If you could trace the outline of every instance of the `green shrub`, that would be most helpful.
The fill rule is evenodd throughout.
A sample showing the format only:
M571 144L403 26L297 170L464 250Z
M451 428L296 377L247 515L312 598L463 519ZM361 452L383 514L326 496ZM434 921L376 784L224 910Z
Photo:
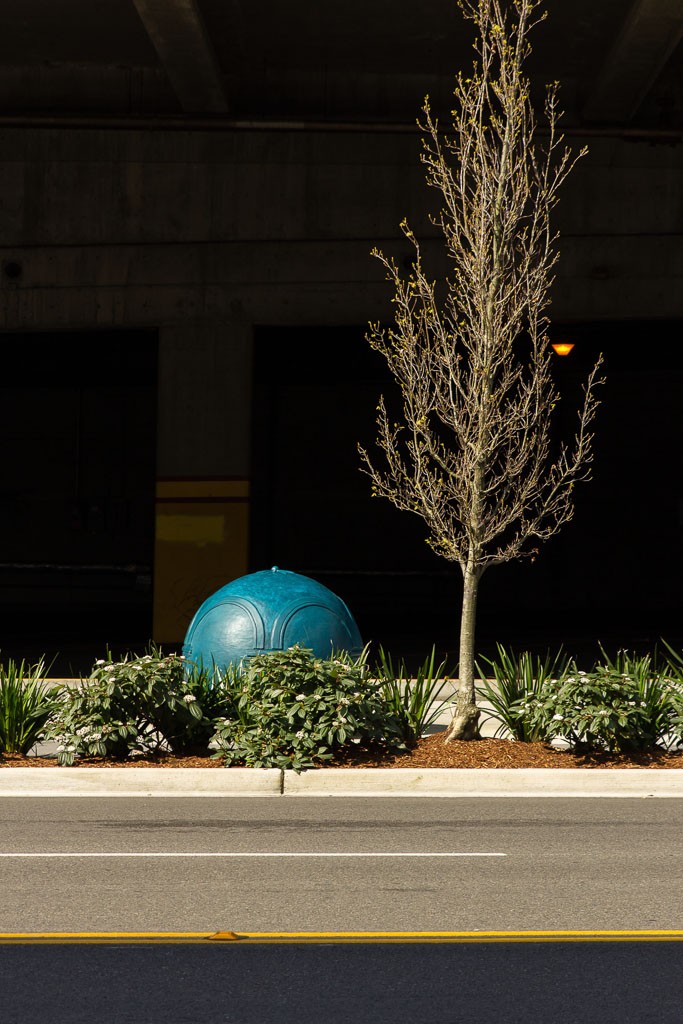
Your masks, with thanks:
M478 696L484 699L491 705L490 716L500 724L494 736L510 735L517 740L528 743L544 739L544 727L538 722L532 723L526 709L526 702L539 695L545 686L555 680L557 686L562 683L570 670L571 662L561 650L553 657L548 653L543 660L527 651L518 655L507 651L503 645L497 643L497 659L481 658L493 672L494 682L486 678L487 673L477 661L476 671L482 682L477 688Z
M133 754L144 755L154 754L166 749L177 755L207 754L215 720L231 708L231 697L214 673L197 669L188 670L184 658L174 654L164 656L152 647L144 656L131 655L115 663L110 657L96 661L90 677L64 691L50 730L50 736L59 742L58 759L60 764L71 765L77 757L96 756L124 759Z
M46 669L43 659L34 665L29 665L22 660L19 664L10 658L6 665L0 666L0 753L17 754L27 754L34 745L44 737L48 720L58 706L59 702L55 689L44 681Z
M664 671L667 677L670 689L669 698L675 709L673 715L674 721L670 746L677 746L683 742L683 655L672 647L665 641L663 641L666 651L664 663Z
M549 740L562 736L575 751L602 751L625 752L652 748L657 745L668 747L681 741L681 693L664 671L655 668L649 655L640 658L623 651L612 662L603 653L604 661L595 666L590 673L578 672L568 676L557 685L547 680L536 695L519 702L519 709L533 729Z
M310 650L295 646L285 651L276 651L254 656L245 662L241 675L233 675L234 710L220 721L212 742L227 764L242 764L254 767L276 767L300 770L332 757L335 752L350 744L362 744L391 750L404 749L403 726L383 697L381 683L370 679L365 654L355 661L344 655L325 659L316 658Z
M436 720L443 710L443 703L439 699L448 681L445 659L436 665L435 647L413 676L408 673L403 659L395 667L391 655L380 646L378 663L374 673L381 683L381 692L396 721L400 723L402 738L407 745L413 745Z

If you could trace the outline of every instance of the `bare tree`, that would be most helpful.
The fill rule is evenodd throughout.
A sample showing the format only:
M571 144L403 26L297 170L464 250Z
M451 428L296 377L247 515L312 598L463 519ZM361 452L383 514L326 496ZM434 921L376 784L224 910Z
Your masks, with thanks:
M573 443L554 448L550 440L553 415L559 396L551 376L552 351L548 340L550 291L559 254L550 219L560 187L577 160L565 146L558 128L557 82L547 88L544 113L547 127L542 146L535 142L537 124L523 67L530 50L528 32L545 17L540 0L460 0L461 11L476 26L476 59L470 77L456 76L452 130L444 137L426 99L423 110L423 161L427 184L439 193L441 209L431 222L442 231L450 271L440 286L427 275L417 239L405 220L400 227L415 251L411 270L403 276L395 260L374 249L394 289L395 325L387 329L372 323L366 340L384 356L402 395L402 422L392 422L382 397L377 410L378 444L384 455L381 469L359 445L365 471L371 476L373 493L422 518L428 527L428 542L437 554L460 565L463 576L458 689L447 740L475 738L479 719L474 682L476 605L479 583L486 568L535 553L535 545L556 533L573 515L573 487L589 477L599 360L587 380Z

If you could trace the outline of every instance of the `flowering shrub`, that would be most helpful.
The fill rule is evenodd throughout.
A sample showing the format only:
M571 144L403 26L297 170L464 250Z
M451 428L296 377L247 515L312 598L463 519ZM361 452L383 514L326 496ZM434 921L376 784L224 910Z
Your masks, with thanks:
M188 672L183 657L174 654L163 657L155 648L142 657L132 656L117 662L101 659L97 661L89 678L82 680L77 687L64 689L49 731L49 737L58 741L58 762L70 766L77 757L102 756L124 759L133 754L151 754L167 748L176 754L207 754L216 719L233 705L231 695L210 672L196 670Z
M354 662L344 655L326 660L315 657L310 650L296 646L284 651L275 651L252 657L244 666L242 675L232 683L239 688L233 712L221 719L212 743L228 764L242 764L254 767L278 767L299 770L332 757L334 752L348 744L362 744L391 749L405 749L402 724L382 695L382 683L369 679L364 656Z
M562 736L574 750L624 752L661 746L668 747L681 742L681 713L682 703L681 688L663 671L655 670L649 657L635 658L622 651L613 662L606 658L589 673L574 671L559 682L545 681L538 693L519 702L518 711L528 724L547 740Z

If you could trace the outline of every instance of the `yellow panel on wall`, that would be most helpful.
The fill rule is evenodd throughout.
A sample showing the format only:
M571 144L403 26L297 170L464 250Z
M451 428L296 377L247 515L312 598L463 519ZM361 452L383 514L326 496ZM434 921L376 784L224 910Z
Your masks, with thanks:
M222 544L225 538L226 517L223 512L216 514L207 515L191 511L186 511L179 513L157 510L156 523L156 539L163 542L176 543L188 543L203 546L210 544Z
M219 498L249 498L249 481L242 478L206 478L198 479L194 478L172 479L158 479L156 485L156 495L159 500L184 500L188 498L198 499Z
M181 645L193 614L205 598L227 582L246 573L248 564L249 485L247 480L214 480L184 479L158 481L157 488L154 585L153 637L157 643Z

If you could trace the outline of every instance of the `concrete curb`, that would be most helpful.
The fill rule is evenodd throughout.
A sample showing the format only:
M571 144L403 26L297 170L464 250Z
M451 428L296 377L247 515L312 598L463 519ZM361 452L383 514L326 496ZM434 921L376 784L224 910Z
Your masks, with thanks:
M252 797L282 795L282 771L276 768L266 769L234 768L230 769L154 768L70 768L66 767L22 768L18 767L0 770L0 797L175 797L188 796L211 797L247 796Z
M312 797L430 797L463 798L488 797L679 798L683 797L683 769L357 769L323 769L306 771L300 774L274 769L54 768L9 768L0 771L0 797L250 797L269 796Z
M683 769L421 769L331 769L304 772L298 776L291 772L285 773L283 792L285 796L357 796L490 797L683 797Z

